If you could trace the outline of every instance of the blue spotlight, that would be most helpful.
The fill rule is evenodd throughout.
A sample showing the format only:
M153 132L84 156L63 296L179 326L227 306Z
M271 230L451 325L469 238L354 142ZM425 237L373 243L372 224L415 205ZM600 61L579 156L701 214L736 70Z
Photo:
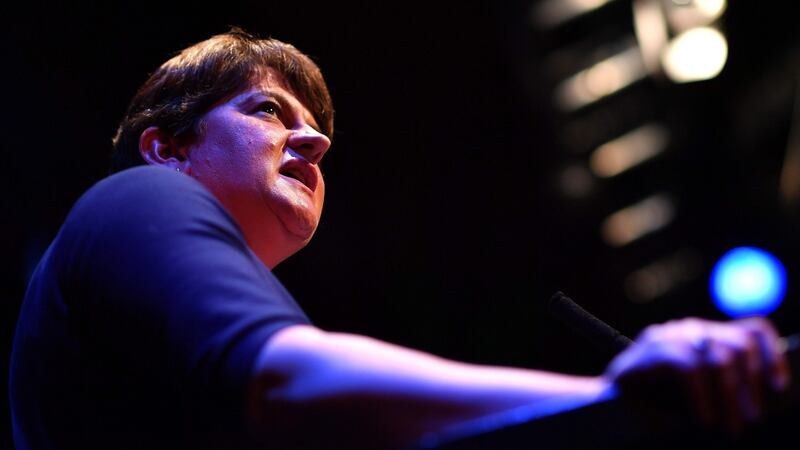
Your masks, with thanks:
M710 282L710 289L714 302L719 309L730 317L763 316L767 315L777 308L782 302L786 288L786 272L781 262L773 255L763 250L753 247L738 247L728 252L719 259L712 272Z

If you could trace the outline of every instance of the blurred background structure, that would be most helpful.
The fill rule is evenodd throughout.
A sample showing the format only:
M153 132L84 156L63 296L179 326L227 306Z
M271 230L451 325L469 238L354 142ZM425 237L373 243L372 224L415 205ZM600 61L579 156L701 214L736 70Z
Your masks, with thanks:
M129 99L149 72L176 50L234 26L290 42L313 57L327 76L337 111L335 142L323 165L328 187L326 211L314 242L275 271L320 327L361 333L457 359L581 373L598 373L609 359L546 313L546 301L558 289L631 338L648 324L691 315L725 320L709 288L716 261L735 247L757 247L781 261L787 279L781 302L766 311L785 335L800 331L800 118L798 82L800 39L788 4L707 0L559 0L351 2L280 2L232 0L210 7L197 2L53 2L33 0L7 16L2 38L4 105L0 111L3 149L0 244L2 248L2 379L4 387L15 320L28 276L77 197L106 174L111 137ZM744 290L770 291L759 268L746 272ZM7 395L3 394L0 448L9 447Z

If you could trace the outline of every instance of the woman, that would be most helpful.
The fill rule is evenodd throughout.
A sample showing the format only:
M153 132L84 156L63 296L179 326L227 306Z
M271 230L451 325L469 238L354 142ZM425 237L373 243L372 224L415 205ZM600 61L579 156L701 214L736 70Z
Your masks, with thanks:
M761 319L722 324L692 319L648 328L635 345L617 357L602 376L583 377L514 368L479 366L450 361L362 336L316 329L270 270L309 242L319 222L326 188L318 165L331 144L334 108L317 65L291 45L234 30L193 45L162 65L136 93L114 140L113 175L98 183L79 200L38 267L26 296L15 337L10 380L14 436L18 450L46 448L237 448L260 444L273 448L403 448L423 435L469 419L557 398L586 402L606 396L616 388L675 389L690 395L686 405L703 421L736 429L759 416L762 380L778 391L788 385L788 370L773 326Z

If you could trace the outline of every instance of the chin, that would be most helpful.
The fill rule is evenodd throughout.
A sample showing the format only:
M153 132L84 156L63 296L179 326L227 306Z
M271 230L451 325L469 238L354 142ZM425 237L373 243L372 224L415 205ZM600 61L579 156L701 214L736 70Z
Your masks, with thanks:
M307 220L296 218L297 219L285 224L285 228L291 241L298 246L298 250L308 244L314 235L316 231L319 221L315 219L307 218Z
M288 233L298 240L303 241L304 246L313 236L319 224L320 218L320 211L312 208L304 208L291 208L283 217L283 224Z
M314 235L316 230L316 225L307 229L302 232L293 233L293 237L295 238L297 243L299 247L298 249L306 246L310 242Z

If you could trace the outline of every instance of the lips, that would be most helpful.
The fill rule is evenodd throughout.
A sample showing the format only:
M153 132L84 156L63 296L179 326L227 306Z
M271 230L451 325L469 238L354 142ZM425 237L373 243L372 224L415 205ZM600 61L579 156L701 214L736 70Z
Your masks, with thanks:
M291 159L282 164L279 170L279 174L285 177L294 179L300 182L314 193L318 183L318 176L316 172L310 164L300 159Z

